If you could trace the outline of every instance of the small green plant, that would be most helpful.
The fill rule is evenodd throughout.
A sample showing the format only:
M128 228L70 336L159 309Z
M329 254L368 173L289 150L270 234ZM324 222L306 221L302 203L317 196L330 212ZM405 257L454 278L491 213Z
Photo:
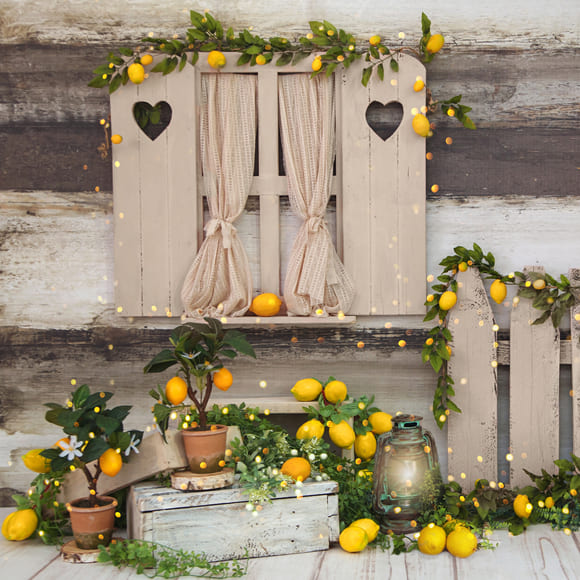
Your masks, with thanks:
M132 452L138 453L138 447L143 437L143 432L138 430L124 431L123 422L130 412L131 406L120 406L107 410L106 405L114 393L102 391L91 393L88 385L84 384L75 390L65 404L51 403L45 404L50 409L45 414L46 421L61 427L65 436L53 447L42 451L41 455L50 460L52 471L60 472L81 469L86 479L89 491L89 503L96 506L97 500L97 483L102 472L112 477L117 474ZM90 464L98 459L95 465Z
M207 317L204 323L187 323L174 329L169 338L172 348L161 350L144 368L144 373L160 373L173 366L178 365L178 374L185 381L183 398L169 400L165 389L160 386L150 391L150 395L157 401L153 409L155 419L164 439L171 413L181 411L196 411L201 430L207 429L207 408L212 392L216 375L224 367L222 358L234 359L239 353L256 358L255 352L243 333L234 329L225 330L219 320ZM215 384L226 391L231 384L231 373L228 381L223 385ZM195 405L191 410L189 405L183 403L187 395ZM181 399L179 403L174 402Z

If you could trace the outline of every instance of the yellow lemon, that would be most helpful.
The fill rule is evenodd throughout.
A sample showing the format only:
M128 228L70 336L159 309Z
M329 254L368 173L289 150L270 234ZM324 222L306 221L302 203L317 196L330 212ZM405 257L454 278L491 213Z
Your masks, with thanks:
M349 527L358 527L362 529L366 532L369 543L375 540L378 534L380 527L376 522L369 518L363 518L355 521L351 523Z
M530 503L527 495L520 494L516 496L513 502L513 507L515 514L519 517L523 519L529 518L533 508L532 504Z
M135 84L141 84L144 80L145 71L143 66L138 63L134 63L129 66L127 71L130 81Z
M111 136L111 142L114 144L120 144L123 140L122 136L118 135L119 134L115 134Z
M355 441L356 436L352 427L343 419L340 423L336 424L332 422L329 428L329 435L334 444L341 448L350 449Z
M281 468L281 473L290 477L296 481L303 481L309 477L311 472L311 465L307 459L300 457L294 457L285 461Z
M270 293L264 293L255 297L252 302L249 310L258 316L265 317L274 316L279 313L282 302L276 294Z
M369 42L372 46L375 46L381 43L381 37L378 35L374 35L370 37Z
M507 288L505 284L500 280L496 280L491 284L490 291L490 296L496 303L501 304L506 297L507 293Z
M339 542L342 549L348 552L361 552L367 545L369 540L366 531L359 527L351 527L349 526L342 531L339 537Z
M40 455L40 453L45 449L35 449L28 451L25 455L21 456L25 466L29 469L37 473L48 473L50 470L50 460Z
M533 283L532 285L534 289L539 290L545 289L546 283L544 279L536 279Z
M119 452L118 454L115 449L109 448L100 456L99 461L99 465L103 473L111 477L117 476L122 467L122 458Z
M381 434L392 430L392 416L382 411L377 412L373 413L369 416L369 421L372 427L373 433L377 434Z
M376 439L373 433L370 431L363 435L356 435L354 446L355 448L355 454L359 457L364 460L368 460L374 457L376 450L377 446Z
M413 88L413 90L416 92L420 92L425 86L425 84L423 80L418 80L414 83Z
M185 399L187 395L187 384L185 380L181 377L175 376L166 383L165 392L167 398L172 405L178 405L182 403Z
M438 52L442 48L444 44L444 37L440 34L432 35L427 43L426 48L427 52L434 54Z
M217 371L213 375L213 383L215 387L223 391L227 391L231 387L233 383L233 375L227 368L223 367Z
M550 496L546 498L545 503L546 508L552 508L554 505L554 501L552 497Z
M421 552L425 554L434 555L441 553L445 549L447 536L444 529L432 523L421 530L418 540L418 547Z
M38 518L35 511L32 509L25 509L16 511L8 515L5 519L2 526L2 534L7 540L14 541L20 541L29 538L34 532L38 524Z
M144 54L144 55L140 57L140 61L142 65L146 66L152 63L153 62L153 58L152 55L148 54Z
M327 384L324 388L324 395L327 401L334 404L344 401L347 395L347 387L342 381L334 380Z
M464 558L471 556L477 550L477 537L468 529L462 526L457 526L455 530L450 533L447 537L446 548L453 556Z
M430 125L429 121L425 115L419 113L413 117L412 124L413 129L416 133L422 137L427 137L429 133L430 129Z
M451 291L445 291L441 296L439 300L439 308L446 311L451 309L456 304L457 300L457 296L455 292Z
M226 64L226 59L225 55L221 52L216 50L212 50L208 55L208 60L207 58L208 63L211 67L215 69L219 69L223 68Z
M266 63L266 57L262 54L260 54L256 56L256 64L259 65L265 65Z
M315 419L311 419L300 426L296 434L296 438L302 440L307 439L311 439L315 437L319 439L323 437L325 428L323 424L319 421Z
M315 72L319 71L322 67L322 62L320 57L316 57L312 62L311 67L314 72Z
M318 380L311 378L306 378L296 382L291 391L294 396L298 401L307 402L316 400L322 391L322 385Z
M458 264L458 267L459 271L463 272L467 271L468 267L468 265L467 263L463 261Z

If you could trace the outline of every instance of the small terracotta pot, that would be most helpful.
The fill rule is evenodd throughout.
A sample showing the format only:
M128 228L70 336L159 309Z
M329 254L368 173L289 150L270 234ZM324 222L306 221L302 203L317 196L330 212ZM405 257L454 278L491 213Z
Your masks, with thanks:
M182 430L182 434L185 452L189 465L190 471L194 473L213 473L221 471L224 468L218 464L223 460L225 456L227 431L228 427L224 425L212 425L210 429L203 431L196 429L186 429Z
M118 503L115 498L108 496L97 496L97 505L94 507L89 507L89 498L82 498L76 499L67 504L67 509L69 512L74 538L78 548L85 549L96 549L100 545L106 546L110 544L114 527L115 513Z

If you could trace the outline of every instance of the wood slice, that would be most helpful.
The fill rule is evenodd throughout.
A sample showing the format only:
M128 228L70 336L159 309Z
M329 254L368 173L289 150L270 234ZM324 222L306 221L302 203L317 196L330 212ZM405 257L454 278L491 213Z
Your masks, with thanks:
M96 563L100 552L100 549L84 549L77 547L76 541L73 539L63 545L60 552L62 559L67 562L76 563Z
M172 488L182 491L198 491L215 489L229 487L234 483L234 470L231 468L225 468L223 471L214 473L204 474L197 474L190 471L182 471L176 472L171 475Z

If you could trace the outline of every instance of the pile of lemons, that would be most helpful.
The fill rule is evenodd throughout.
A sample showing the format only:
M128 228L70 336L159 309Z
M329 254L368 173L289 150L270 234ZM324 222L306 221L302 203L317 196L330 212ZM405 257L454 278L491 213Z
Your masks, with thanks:
M445 549L455 557L465 558L471 556L477 549L478 542L477 538L473 532L462 524L454 520L450 520L444 527L431 523L422 529L417 540L418 544L418 548L422 553L430 555L436 555L444 551Z
M341 532L339 539L339 543L342 549L348 552L359 552L365 549L367 545L375 540L378 534L380 527L376 522L369 518L363 518L353 522Z

